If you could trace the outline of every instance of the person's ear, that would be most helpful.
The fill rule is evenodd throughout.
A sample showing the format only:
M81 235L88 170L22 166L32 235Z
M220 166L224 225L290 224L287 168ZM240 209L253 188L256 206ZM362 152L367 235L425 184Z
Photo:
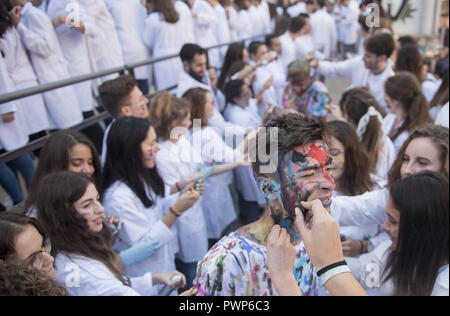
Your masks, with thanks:
M131 116L132 114L129 106L122 106L120 110L120 111L122 115L122 116L127 117Z

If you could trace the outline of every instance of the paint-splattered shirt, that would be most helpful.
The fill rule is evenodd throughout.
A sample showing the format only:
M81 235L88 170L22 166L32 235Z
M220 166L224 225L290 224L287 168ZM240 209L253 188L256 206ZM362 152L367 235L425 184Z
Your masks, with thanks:
M197 296L269 296L278 295L272 283L270 273L267 264L267 248L236 233L231 233L216 244L198 264L197 272L197 276L194 282L194 288L198 290ZM319 288L319 280L306 252L303 242L296 246L297 251L297 255L294 266L294 273L298 284L304 295L317 296Z
M302 96L298 96L295 91L294 87L290 85L286 88L284 97L283 98L283 106L286 108L290 108L295 109L310 118L316 116L327 117L328 113L326 106L331 103L331 99L327 87L323 83L319 81L314 81L311 85L303 94Z

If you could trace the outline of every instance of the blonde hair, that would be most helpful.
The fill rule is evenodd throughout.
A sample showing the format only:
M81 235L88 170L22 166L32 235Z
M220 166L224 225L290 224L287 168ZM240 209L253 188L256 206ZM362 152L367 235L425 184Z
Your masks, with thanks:
M150 106L150 121L155 129L159 139L164 140L170 140L170 135L174 122L178 122L186 118L191 111L189 103L184 100L171 95L168 91L164 91L155 95Z

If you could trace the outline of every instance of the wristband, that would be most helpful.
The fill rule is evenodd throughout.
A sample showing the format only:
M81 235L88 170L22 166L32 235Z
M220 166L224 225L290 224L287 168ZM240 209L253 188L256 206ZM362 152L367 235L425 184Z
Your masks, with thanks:
M346 261L342 261L331 264L323 268L317 272L317 275L320 277L328 271L337 267L341 266L345 266L347 265Z
M180 217L182 214L174 210L172 206L169 208L169 209L171 213L175 215L176 217Z
M329 280L337 275L344 273L352 273L347 265L342 265L337 267L336 267L329 270L321 275L320 278L323 284L325 285Z
M175 185L179 193L180 192L182 191L179 186L178 182L176 182Z

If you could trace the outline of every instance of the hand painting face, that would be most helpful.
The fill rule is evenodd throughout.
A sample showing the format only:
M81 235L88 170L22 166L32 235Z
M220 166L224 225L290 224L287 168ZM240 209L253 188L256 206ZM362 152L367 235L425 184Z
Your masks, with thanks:
M270 185L272 189L272 199L270 202L271 212L271 216L275 223L287 229L291 236L291 241L294 242L300 238L298 233L291 224L295 218L295 208L300 207L300 202L309 200L311 201L317 199L321 200L325 208L330 211L332 194L335 184L329 173L332 161L332 159L328 154L325 143L320 140L314 143L304 146L300 146L280 157L280 162L277 174L277 179L272 181Z

